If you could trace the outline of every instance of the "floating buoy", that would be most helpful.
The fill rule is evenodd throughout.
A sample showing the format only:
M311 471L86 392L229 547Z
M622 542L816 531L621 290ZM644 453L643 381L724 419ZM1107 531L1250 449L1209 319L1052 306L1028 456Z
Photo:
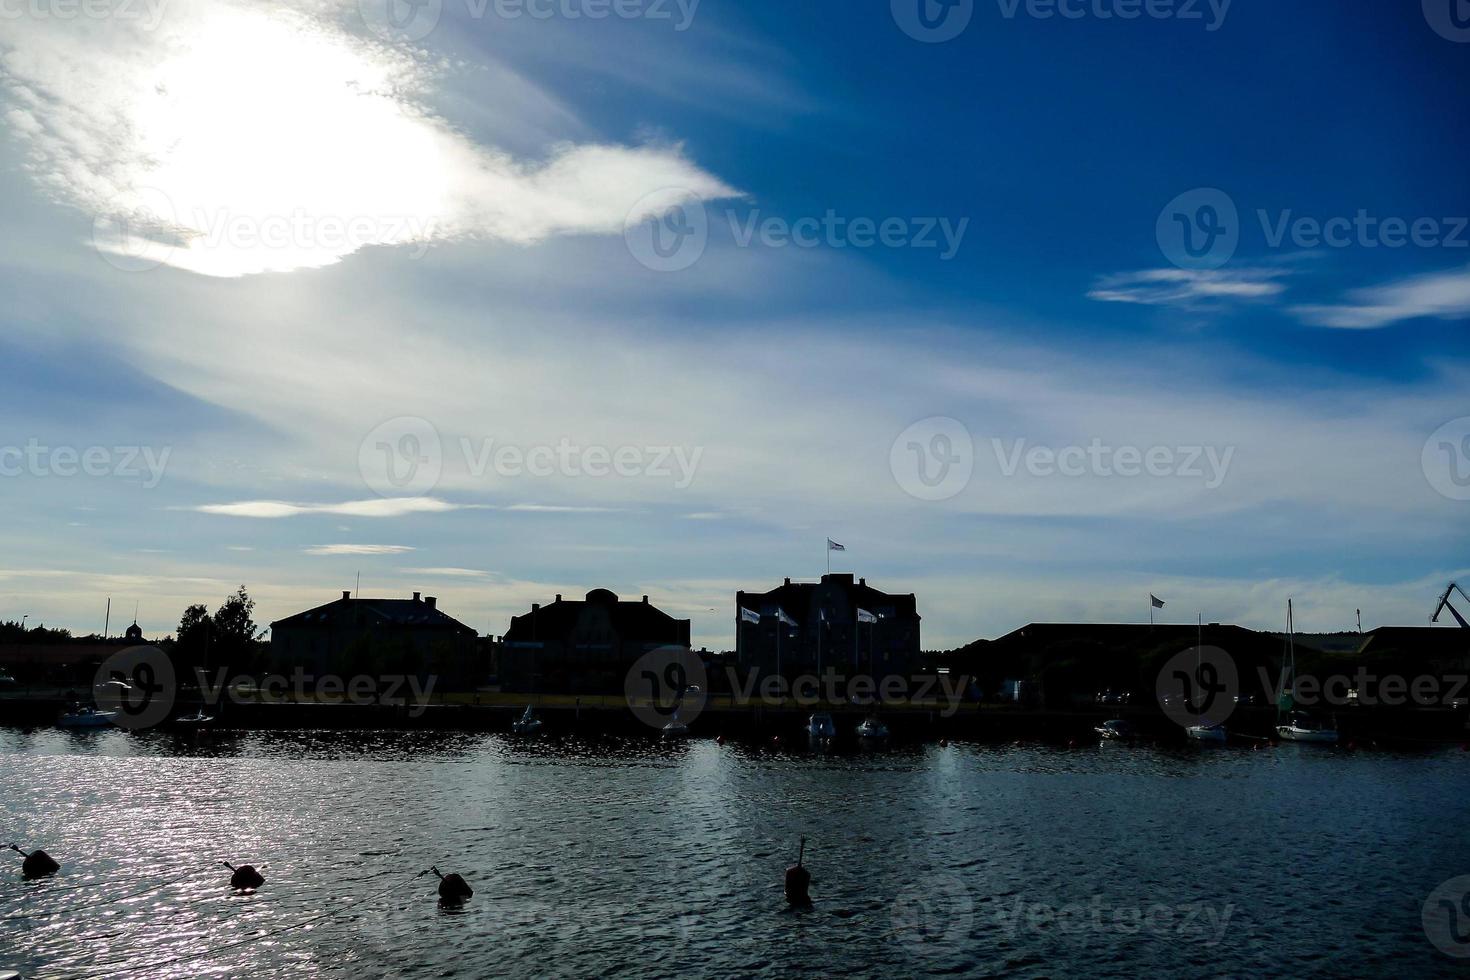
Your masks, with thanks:
M43 850L36 849L28 853L22 850L16 845L12 843L8 847L23 856L22 873L25 878L31 879L50 875L59 870L60 865Z
M260 888L264 882L264 878L253 866L243 865L237 868L227 862L220 862L232 871L232 876L230 882L231 887L238 890L254 890Z
M793 906L808 906L812 904L809 894L811 875L803 865L805 837L801 837L797 864L787 868L785 872L784 891L787 902Z
M440 881L437 893L444 902L461 902L473 896L473 890L459 874L444 875L435 867L431 867L431 871L439 877Z

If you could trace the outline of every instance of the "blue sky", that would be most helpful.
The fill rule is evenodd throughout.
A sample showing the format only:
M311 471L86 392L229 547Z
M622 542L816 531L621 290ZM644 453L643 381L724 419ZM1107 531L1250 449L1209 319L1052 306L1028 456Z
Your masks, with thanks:
M1423 621L1447 579L1466 574L1470 269L1467 40L1430 4L1255 3L1160 5L1127 20L1128 0L1047 5L975 0L957 37L931 44L905 33L920 0L860 5L626 1L627 17L590 18L597 0L526 7L456 0L397 10L410 35L383 28L384 1L118 3L104 17L66 17L43 2L0 20L0 290L3 535L0 614L96 630L107 596L162 634L190 601L217 602L244 581L269 621L330 598L362 576L364 594L429 593L476 629L498 633L531 602L605 585L693 618L696 643L730 644L734 591L822 573L826 536L848 545L832 566L919 597L927 646L950 646L1040 619L1139 620L1152 590L1170 614L1276 628L1288 593L1306 630ZM1202 258L1181 253L1171 228L1201 236L1223 204L1230 233ZM707 231L678 241L671 269L646 244L695 218ZM493 456L502 447L572 456L539 473ZM1157 472L1119 475L1118 459L1160 451ZM95 473L72 473L56 448L93 454ZM936 488L914 480L919 460L950 476ZM625 449L626 474L595 472Z

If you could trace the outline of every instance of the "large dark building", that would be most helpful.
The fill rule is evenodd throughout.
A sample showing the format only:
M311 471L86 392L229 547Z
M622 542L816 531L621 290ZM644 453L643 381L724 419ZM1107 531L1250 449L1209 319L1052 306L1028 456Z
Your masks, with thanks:
M799 674L817 674L830 668L843 675L863 674L877 677L913 674L919 670L920 622L914 594L890 594L866 585L866 581L845 573L824 574L819 583L794 583L787 577L783 585L766 592L736 592L737 659L741 669L757 669L761 674L778 673L789 678Z
M436 599L414 592L412 599L353 598L350 591L343 591L339 599L271 623L271 660L276 671L291 671L298 667L311 675L408 674L439 677L438 688L476 686L488 673L488 665L479 663L476 631L438 609Z
M560 595L549 605L533 604L530 612L513 618L509 629L504 636L500 654L500 681L505 691L588 693L622 693L626 674L638 657L661 646L690 646L690 620L676 619L650 604L646 595L639 601L624 601L607 589L593 589L581 600L564 600Z

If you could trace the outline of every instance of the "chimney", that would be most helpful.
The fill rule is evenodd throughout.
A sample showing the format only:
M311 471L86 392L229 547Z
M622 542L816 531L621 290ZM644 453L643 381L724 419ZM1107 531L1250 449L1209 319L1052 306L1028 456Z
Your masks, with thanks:
M859 578L859 583L857 583L861 586L865 586L866 584L865 578Z
M535 613L539 611L540 607L540 603L533 603L532 608L532 612Z
M342 595L342 600L349 600L351 597L351 590L343 590Z
M421 597L421 593L418 591L414 591L412 597L414 602L420 601Z
M561 603L562 599L562 594L556 594L556 601Z
M436 608L436 597L428 596L423 599L428 608L432 610Z
M642 603L646 605L649 603L649 596L645 594L642 597Z
M791 580L788 576L784 580L784 586L791 586Z

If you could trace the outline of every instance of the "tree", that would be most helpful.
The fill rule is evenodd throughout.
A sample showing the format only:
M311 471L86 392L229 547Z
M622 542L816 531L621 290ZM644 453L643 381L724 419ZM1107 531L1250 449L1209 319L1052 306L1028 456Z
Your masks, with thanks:
M242 583L237 592L226 599L212 617L211 648L218 651L221 664L245 670L253 665L257 652L257 641L265 632L253 622L254 601Z
M175 643L171 652L176 673L181 682L195 683L195 668L204 666L208 656L212 623L206 605L194 603L186 608L178 626Z

